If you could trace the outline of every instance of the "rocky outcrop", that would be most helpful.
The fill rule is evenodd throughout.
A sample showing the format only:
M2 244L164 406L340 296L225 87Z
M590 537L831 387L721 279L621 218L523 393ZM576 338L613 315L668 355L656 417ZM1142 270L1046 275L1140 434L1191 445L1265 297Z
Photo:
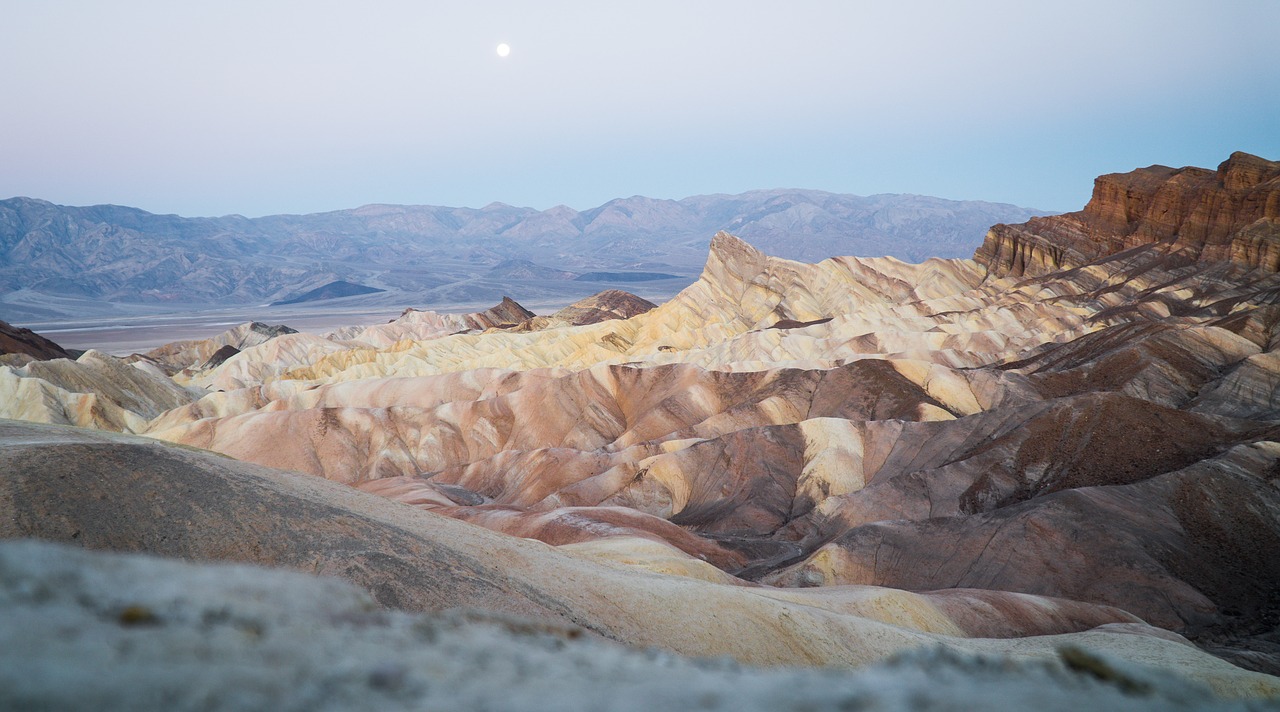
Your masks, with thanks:
M586 325L614 319L627 319L654 309L657 305L631 293L619 290L606 290L574 303L554 313L551 318L575 326Z
M482 312L466 315L469 327L475 329L498 328L516 325L534 316L534 313L526 309L510 297L504 296L500 303Z
M144 361L131 363L91 349L75 360L65 358L30 362L20 367L0 366L0 418L14 418L44 423L65 424L122 432L143 432L150 420L169 410L190 404L199 394L173 383L157 366Z
M29 329L14 326L4 321L0 321L0 355L15 354L35 360L43 360L59 358L73 358L61 346Z
M384 347L403 341L427 341L462 332L515 327L533 318L535 314L505 295L499 303L483 311L460 314L442 313L412 308L407 309L397 318L388 323L364 327L347 327L328 333L327 338L337 342L357 342L363 346Z
M210 356L208 360L202 364L197 368L204 370L215 368L223 364L227 360L240 352L240 350L234 346L229 344L221 347Z
M1092 198L1083 211L1055 216L1033 218L1024 224L993 226L975 256L995 276L1038 276L1075 267L1136 247L1154 245L1181 260L1208 262L1229 261L1239 265L1274 272L1280 269L1280 163L1237 151L1214 171L1191 167L1176 169L1157 165L1123 174L1107 174L1096 179Z
M236 352L259 345L281 335L299 333L286 325L269 325L258 322L246 322L209 339L177 341L164 345L144 354L145 360L158 364L170 374L184 369L197 368L211 368L210 363L216 360L215 367L235 353L227 351L228 346ZM221 354L220 359L214 359L216 354Z

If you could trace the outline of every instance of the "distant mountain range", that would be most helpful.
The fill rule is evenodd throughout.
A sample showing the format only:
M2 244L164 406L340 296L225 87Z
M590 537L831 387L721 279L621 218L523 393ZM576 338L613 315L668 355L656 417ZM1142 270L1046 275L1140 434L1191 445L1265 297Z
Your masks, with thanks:
M117 206L68 207L23 197L0 201L0 306L9 317L57 312L44 298L164 305L231 305L283 301L338 281L382 291L376 297L430 305L492 300L519 286L521 298L579 297L608 286L675 274L665 287L670 293L693 279L704 262L709 238L723 228L776 255L812 262L835 255L893 256L912 262L931 257L969 257L993 223L1019 223L1044 212L1009 205L908 195L853 196L805 190L764 190L735 195L707 195L671 201L632 196L580 212L562 205L543 211L494 203L482 208L378 205L318 214L245 217L188 218Z

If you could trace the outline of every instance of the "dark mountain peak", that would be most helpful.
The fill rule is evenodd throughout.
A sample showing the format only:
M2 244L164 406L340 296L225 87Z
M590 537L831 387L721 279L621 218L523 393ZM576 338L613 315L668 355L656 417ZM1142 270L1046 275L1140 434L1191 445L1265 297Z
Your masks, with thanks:
M240 349L227 343L218 349L198 368L204 370L215 368L226 362L230 358L240 353Z
M271 303L273 306L293 304L383 292L385 290L361 284L349 282L344 280L336 280L291 298Z
M287 334L299 333L297 330L285 325L270 325L260 322L254 321L249 323L248 330L266 337L271 338Z

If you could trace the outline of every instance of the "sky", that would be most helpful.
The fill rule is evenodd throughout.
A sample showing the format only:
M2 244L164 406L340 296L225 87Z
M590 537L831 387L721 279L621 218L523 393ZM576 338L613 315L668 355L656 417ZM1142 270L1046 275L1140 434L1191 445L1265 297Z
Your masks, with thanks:
M865 1L397 2L0 0L0 198L23 195L75 206L108 203L191 216L309 213L383 202L480 207L494 201L544 209L561 203L580 210L634 194L666 199L765 188L806 188L853 194L906 193L1003 202L1062 212L1084 206L1096 175L1155 164L1215 166L1236 149L1280 160L1280 0Z

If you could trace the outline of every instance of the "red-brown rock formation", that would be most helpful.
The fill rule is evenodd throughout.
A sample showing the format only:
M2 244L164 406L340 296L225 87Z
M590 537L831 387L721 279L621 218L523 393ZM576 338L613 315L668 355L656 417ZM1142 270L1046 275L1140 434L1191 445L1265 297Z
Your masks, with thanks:
M633 294L620 290L612 289L603 291L574 303L552 315L552 319L560 319L572 325L585 325L613 319L626 319L656 308L655 304Z
M74 358L56 343L28 329L14 326L4 321L0 321L0 355L9 354L21 354L36 360L43 360L59 358Z
M534 316L534 314L509 297L504 296L500 303L482 312L468 315L469 321L474 322L473 328L485 328L515 325Z
M1092 198L1083 211L1048 217L1036 217L1021 225L994 225L974 257L996 276L1037 276L1075 267L1128 249L1151 244L1195 262L1230 261L1243 266L1275 272L1280 269L1280 163L1237 151L1215 171L1193 167L1176 169L1158 165L1121 174L1104 175L1096 179Z
M580 326L621 319L628 319L655 309L656 305L636 295L621 290L609 289L592 295L567 306L548 316L537 316L527 319L515 327L516 331L522 332L537 331L568 326Z

